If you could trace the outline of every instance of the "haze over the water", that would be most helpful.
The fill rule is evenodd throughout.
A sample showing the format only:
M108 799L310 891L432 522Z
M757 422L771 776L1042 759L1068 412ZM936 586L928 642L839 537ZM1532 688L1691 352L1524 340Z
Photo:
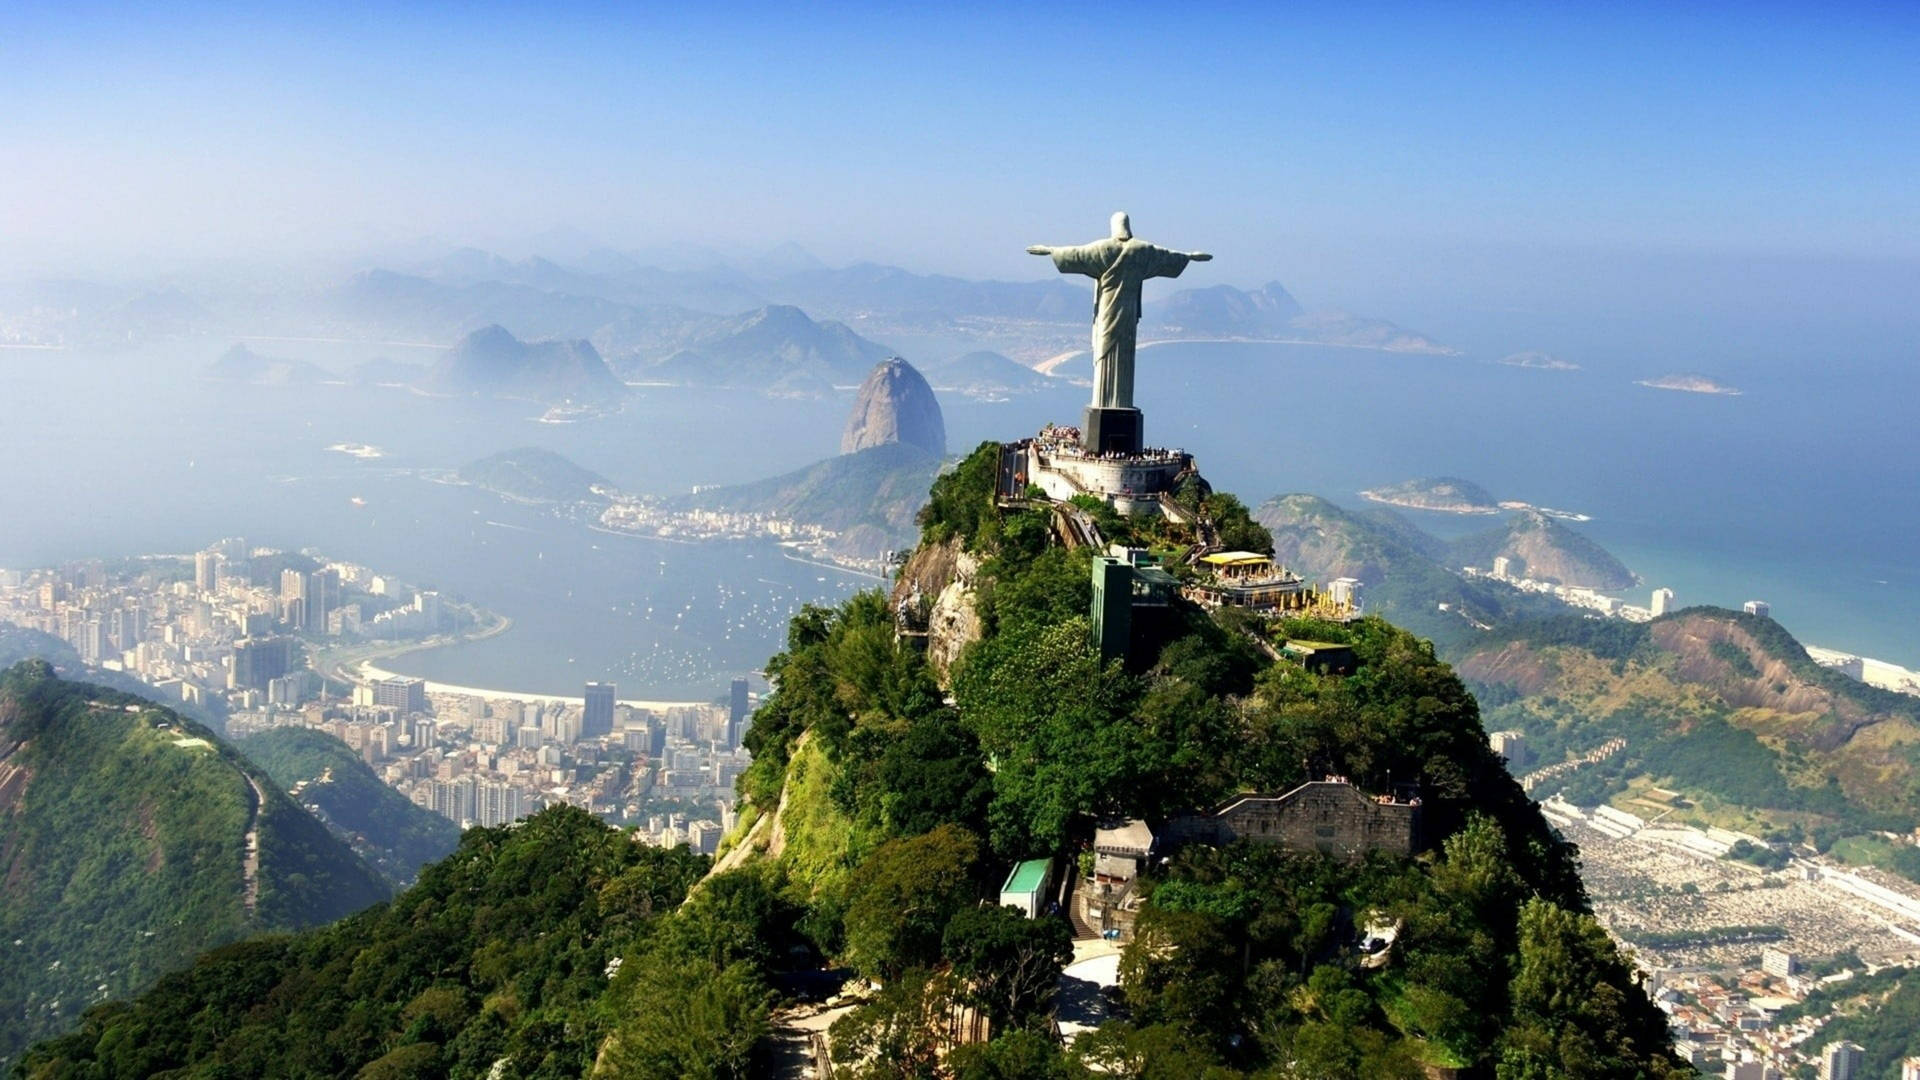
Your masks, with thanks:
M624 416L567 427L472 423L441 403L391 408L347 372L364 363L433 362L464 333L495 322L523 338L592 337L621 378L644 382L668 347L767 304L799 305L921 365L987 347L1032 363L1086 340L1078 300L957 311L890 296L858 274L795 284L788 270L871 261L922 273L1067 285L1025 245L1087 242L1122 208L1143 238L1216 258L1148 291L1149 324L1174 289L1283 284L1309 316L1361 315L1309 336L1319 353L1184 346L1145 360L1154 437L1182 439L1250 500L1301 488L1350 501L1360 487L1440 472L1596 513L1594 533L1692 601L1780 598L1782 621L1819 641L1914 660L1920 586L1910 573L1920 441L1909 418L1920 324L1920 12L1910 6L1334 10L1116 5L975 10L630 10L513 4L412 11L20 3L0 8L0 341L67 351L0 351L0 397L69 403L0 431L6 458L59 466L15 472L7 491L50 509L0 520L0 559L47 561L265 535L278 489L313 479L332 442L420 443L407 466L440 471L524 442L558 448L649 495L774 474L830 452L846 402L825 398L802 431L790 393L694 412L673 394L636 395ZM243 338L270 360L312 361L353 388L264 390L279 406L194 380ZM1076 413L1084 391L1058 387L955 422L970 437L1011 437ZM295 503L314 517L274 542L355 555L333 527L356 489ZM67 438L79 409L124 431L165 431L142 446ZM1633 383L1696 373L1747 396L1671 395ZM693 424L679 449L716 446L684 464L661 446L667 422ZM76 489L117 507L120 518L62 514ZM1402 333L1431 348L1362 355L1350 346ZM206 483L210 458L247 445L226 485ZM1545 354L1549 370L1474 368L1514 354ZM388 514L394 550L431 550L413 533ZM782 438L731 440L748 417ZM763 649L755 637L715 672Z
M1553 11L1221 9L1202 19L1171 5L1019 10L606 10L528 4L408 11L24 3L0 10L1 272L117 275L323 258L354 263L447 243L553 256L590 245L759 252L790 239L832 263L871 258L925 271L1034 278L1017 239L1069 242L1096 235L1108 209L1125 206L1146 235L1177 233L1219 255L1217 281L1285 280L1310 304L1382 312L1469 345L1506 327L1562 318L1583 331L1571 346L1647 343L1619 320L1761 322L1756 348L1781 334L1884 346L1907 321L1919 280L1920 16L1910 5L1730 6Z

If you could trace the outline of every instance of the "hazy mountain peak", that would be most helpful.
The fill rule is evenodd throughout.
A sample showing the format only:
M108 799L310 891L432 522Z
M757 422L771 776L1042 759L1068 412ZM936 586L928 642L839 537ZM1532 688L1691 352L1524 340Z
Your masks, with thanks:
M841 451L846 454L889 443L905 443L919 447L937 457L944 455L946 449L944 419L936 397L923 375L902 358L892 357L875 366L863 382L842 438Z
M523 342L499 324L490 324L467 334L430 372L424 386L440 393L525 398L548 402L564 400L601 403L618 398L626 389L615 379L592 344L582 339Z

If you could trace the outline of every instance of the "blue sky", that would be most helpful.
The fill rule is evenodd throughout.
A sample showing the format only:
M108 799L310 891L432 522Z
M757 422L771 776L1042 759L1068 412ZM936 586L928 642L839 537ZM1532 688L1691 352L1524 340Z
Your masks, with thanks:
M734 252L795 240L835 262L872 257L932 271L1034 277L1021 245L1089 239L1116 206L1130 210L1143 237L1212 250L1247 284L1278 275L1341 294L1441 282L1433 260L1469 259L1497 279L1503 252L1631 253L1681 261L1749 258L1907 264L1920 258L1920 6L1726 4L1663 8L1621 5L1176 5L832 6L815 12L725 4L678 8L450 4L246 9L18 2L0 8L0 266L47 268L354 251L424 238L513 249L554 228L576 229L627 248L699 242Z

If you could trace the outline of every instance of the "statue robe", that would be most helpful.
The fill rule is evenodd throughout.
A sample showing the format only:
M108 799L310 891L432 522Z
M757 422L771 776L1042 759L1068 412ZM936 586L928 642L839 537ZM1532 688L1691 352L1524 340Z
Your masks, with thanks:
M1096 278L1094 315L1091 345L1093 357L1093 407L1132 408L1137 325L1141 313L1142 281L1153 277L1178 277L1189 262L1188 255L1132 239L1110 238L1079 246L1052 249L1051 256L1058 271Z

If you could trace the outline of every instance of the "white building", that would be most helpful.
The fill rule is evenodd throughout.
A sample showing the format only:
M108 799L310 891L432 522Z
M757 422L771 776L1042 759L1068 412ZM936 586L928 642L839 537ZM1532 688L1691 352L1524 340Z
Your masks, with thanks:
M1669 588L1657 588L1651 594L1650 609L1655 618L1675 610L1675 592Z
M1785 950L1768 947L1762 951L1762 969L1767 975L1783 979L1799 973L1798 957L1793 953Z
M1495 557L1492 561L1491 576L1498 579L1505 579L1511 576L1512 563L1510 557L1502 555Z
M1760 600L1751 600L1743 603L1743 609L1746 614L1762 617L1770 617L1770 606L1767 602Z
M1358 611L1361 607L1361 597L1364 583L1358 579L1350 577L1334 578L1327 586L1327 593L1329 601L1336 606Z
M1515 768L1523 768L1531 762L1532 758L1531 752L1527 746L1524 734L1518 731L1508 730L1490 733L1488 737L1490 748Z

